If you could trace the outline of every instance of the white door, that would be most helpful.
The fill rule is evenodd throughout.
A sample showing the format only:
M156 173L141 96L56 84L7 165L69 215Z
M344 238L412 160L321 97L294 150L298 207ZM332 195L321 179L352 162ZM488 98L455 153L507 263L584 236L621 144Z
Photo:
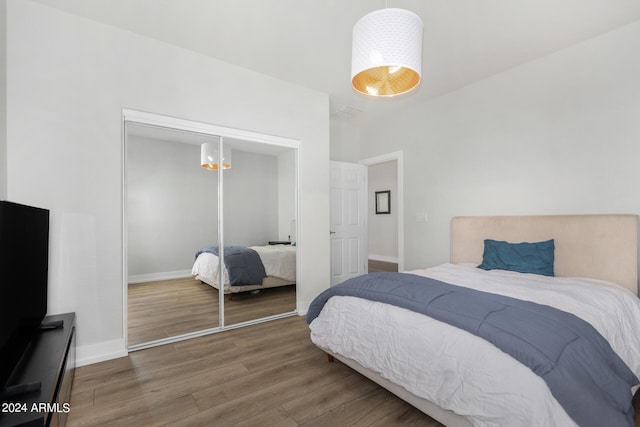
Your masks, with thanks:
M332 161L330 174L331 244L331 286L350 278L367 273L367 235L366 212L366 165Z

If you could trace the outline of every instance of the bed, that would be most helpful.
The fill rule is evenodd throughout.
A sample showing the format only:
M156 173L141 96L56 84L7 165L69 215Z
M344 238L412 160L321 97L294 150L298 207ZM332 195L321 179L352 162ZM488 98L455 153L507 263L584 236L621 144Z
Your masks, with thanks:
M603 336L634 379L619 387L630 404L640 369L640 302L637 297L638 275L638 217L634 215L564 215L560 216L460 217L452 218L450 263L410 273L422 280L436 280L476 291L507 295L520 301L529 301L573 314L585 320ZM328 298L316 319L310 319L311 339L321 349L374 381L447 426L522 425L576 425L542 378L516 359L478 336L419 313L377 301L371 301L347 295ZM483 270L476 267L482 263L486 239L510 242L540 242L554 239L554 277L503 270ZM628 415L621 417L620 425L628 425Z
M252 291L268 288L291 285L296 283L296 247L292 245L277 244L279 245L253 246L246 248L253 251L258 255L266 276L260 281L255 279L253 283L241 282L242 284L231 284L227 267L225 266L223 271L224 283L224 293L230 296L234 293ZM219 290L218 267L218 256L211 252L200 250L197 254L192 270L192 275L197 279Z

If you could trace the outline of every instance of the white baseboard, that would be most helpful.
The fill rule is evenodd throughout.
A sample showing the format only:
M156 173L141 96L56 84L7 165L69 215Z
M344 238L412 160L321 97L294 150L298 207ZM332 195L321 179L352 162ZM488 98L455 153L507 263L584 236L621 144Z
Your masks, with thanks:
M379 261L393 263L398 263L398 258L396 257L387 256L383 255L369 254L368 257L369 260Z
M180 270L178 271L174 271L154 273L135 275L130 275L128 278L128 284L136 284L155 281L164 280L178 279L180 278L191 277L191 270Z
M80 346L76 347L76 366L78 367L127 356L128 352L125 344L124 339L118 339L105 342L94 344Z
M302 316L306 316L307 313L310 306L310 302L302 302L297 306L297 310L298 315Z

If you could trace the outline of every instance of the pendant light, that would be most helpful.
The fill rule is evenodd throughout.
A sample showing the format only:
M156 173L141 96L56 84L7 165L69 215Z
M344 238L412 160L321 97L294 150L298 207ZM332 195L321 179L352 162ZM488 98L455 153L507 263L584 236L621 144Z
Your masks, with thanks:
M201 144L201 166L206 169L211 170L219 170L219 165L218 163L219 159L218 151L219 143L217 142L207 142ZM231 169L231 149L228 145L224 145L223 148L222 165L222 169Z
M389 97L408 92L417 87L421 79L423 24L419 16L412 12L404 9L386 8L371 12L360 19L353 28L352 60L351 79L354 90L365 94L378 97Z

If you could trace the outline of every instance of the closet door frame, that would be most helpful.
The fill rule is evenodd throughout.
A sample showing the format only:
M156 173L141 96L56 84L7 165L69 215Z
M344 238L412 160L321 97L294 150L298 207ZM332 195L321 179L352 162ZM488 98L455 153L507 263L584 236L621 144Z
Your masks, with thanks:
M123 308L123 331L125 342L128 343L128 286L127 243L128 239L126 203L127 197L126 155L127 139L126 123L132 123L167 128L172 130L194 132L219 137L219 152L221 156L224 138L272 145L289 148L295 150L295 201L296 235L299 236L299 178L298 163L300 141L296 139L231 128L217 125L129 109L122 109L122 217L122 243L123 247L122 270ZM300 292L296 292L296 311L230 325L224 325L224 287L219 285L219 326L135 345L127 346L127 352L180 341L245 326L285 317L297 315L300 305ZM223 174L220 168L218 183L218 222L219 238L218 245L222 247L225 239L221 233L224 227L223 206ZM296 256L296 280L299 284L299 257ZM223 269L219 268L219 276L223 274ZM223 283L221 276L218 283Z

